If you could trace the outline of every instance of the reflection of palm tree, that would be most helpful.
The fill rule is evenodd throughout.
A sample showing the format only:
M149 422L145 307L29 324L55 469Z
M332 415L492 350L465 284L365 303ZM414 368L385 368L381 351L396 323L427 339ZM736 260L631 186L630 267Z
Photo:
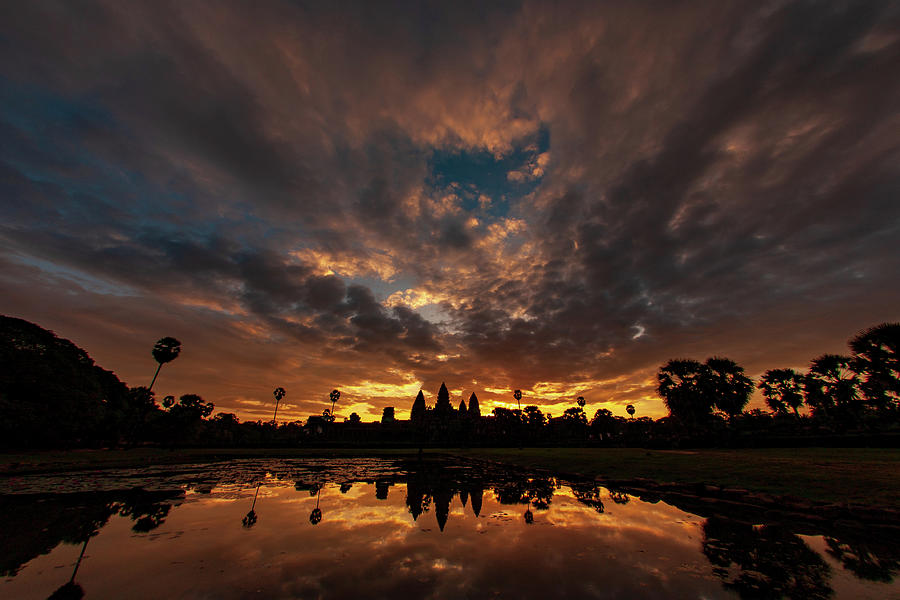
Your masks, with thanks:
M250 511L247 514L242 520L243 527L249 528L253 526L257 522L258 518L255 512L255 505L257 500L258 494L261 484L260 482L257 487L251 507Z
M518 401L517 402L519 410L521 410L521 406L520 401L522 397L522 393L520 389L516 389L513 393L514 398Z
M310 515L309 520L312 525L316 525L321 522L322 518L322 512L319 507L319 503L321 490L321 485L317 491L316 496L317 500L316 502L316 506Z
M523 515L524 520L526 524L532 524L534 520L534 517L532 512L529 507Z
M273 416L273 423L276 423L277 413L278 408L280 401L287 394L283 387L278 387L273 391L273 395L276 400L276 404Z
M80 553L69 581L55 591L52 595L48 597L48 600L79 600L84 597L84 592L80 585L74 582L78 570L82 562L86 549L90 537L87 537L84 542Z
M756 526L729 520L719 517L710 517L704 524L702 550L713 567L714 574L721 579L724 586L737 592L741 598L799 598L815 600L824 600L834 595L829 583L831 569L818 553L809 547L801 538L782 527L773 525Z
M152 351L153 357L159 364L155 374L148 389L151 391L162 365L172 361L177 358L181 350L181 343L176 339L172 337L164 337L156 342Z

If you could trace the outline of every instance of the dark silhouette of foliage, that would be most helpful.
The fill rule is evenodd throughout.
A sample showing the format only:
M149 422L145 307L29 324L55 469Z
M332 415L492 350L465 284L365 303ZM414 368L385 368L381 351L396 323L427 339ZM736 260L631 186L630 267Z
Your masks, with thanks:
M766 371L760 380L758 386L766 400L767 405L774 413L785 414L789 407L799 418L799 409L803 401L803 377L790 368L774 369Z
M24 320L0 316L0 415L0 446L20 448L93 444L118 440L123 422L144 417L134 413L128 388L112 373L97 366L87 353L68 340L58 338L54 333Z
M582 396L578 396L576 400L576 404L581 408L582 408L586 405L586 401L584 397Z
M334 407L336 403L340 398L341 394L339 390L334 389L330 392L329 397L332 405L329 414L332 422L334 419Z
M516 401L517 401L518 409L521 410L521 406L520 402L522 397L522 393L521 390L517 389L513 392L513 396Z
M150 385L147 389L151 390L157 378L163 364L171 362L177 358L181 351L181 343L176 339L172 337L164 337L157 341L152 350L152 356L158 362L158 366Z
M857 421L863 408L859 400L859 378L851 368L852 361L851 357L826 353L814 359L804 382L805 399L815 416L830 418L845 425Z
M242 525L246 528L250 528L257 523L258 519L258 515L255 511L255 506L257 501L259 490L261 486L261 483L259 483L256 488L251 506L248 512L242 520Z
M826 536L827 552L837 560L848 570L861 579L887 583L892 581L900 571L900 551L893 545L866 539L840 540Z
M531 405L525 407L522 412L522 417L526 426L531 430L541 430L546 424L546 418L536 405Z
M286 392L283 387L276 387L273 393L274 398L276 399L276 403L273 416L272 422L275 423L277 422L277 413L280 401L286 396Z
M394 407L383 407L383 413L381 419L381 423L384 424L393 423L395 420L395 414Z
M754 382L744 374L744 369L731 360L723 357L713 357L706 360L703 386L707 388L706 393L711 395L714 406L731 417L741 413L748 402L754 388Z
M357 424L361 422L361 419L357 412L353 412L349 417L348 421L353 424Z
M634 405L630 404L629 403L626 407L626 411L629 415L632 419L633 418L635 413L635 409Z
M663 399L666 406L670 412L671 416L688 425L694 425L704 420L711 413L713 405L712 400L704 384L707 367L696 360L684 359L673 359L660 368L658 375L658 393Z
M478 399L475 393L473 392L469 399L468 411L469 417L476 419L480 418L481 414Z
M713 571L722 581L725 587L738 593L741 598L783 598L821 600L829 599L834 593L829 584L830 568L820 555L810 548L797 536L779 526L765 525L759 527L714 516L704 523L703 552L713 566Z
M860 386L868 405L879 412L900 410L900 323L882 323L857 334L848 344L853 353L851 367L861 378Z

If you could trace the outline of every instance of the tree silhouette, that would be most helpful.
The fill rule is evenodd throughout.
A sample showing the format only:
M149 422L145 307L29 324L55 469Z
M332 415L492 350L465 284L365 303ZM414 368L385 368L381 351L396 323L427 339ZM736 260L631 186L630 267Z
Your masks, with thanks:
M522 397L522 393L521 390L517 389L513 392L513 396L516 400L518 405L518 408L521 412L521 406L520 402Z
M803 377L790 368L770 369L763 374L758 385L770 409L777 413L783 414L787 412L788 408L792 409L797 417L799 417L799 407L802 403L803 399L802 391L803 387Z
M635 413L635 409L634 405L630 404L629 403L626 407L626 411L630 416L633 419Z
M276 387L273 393L274 398L276 399L276 403L272 421L277 424L276 417L277 419L277 412L280 400L286 396L286 391L281 387Z
M174 395L168 395L163 398L162 402L162 406L166 409L171 409L174 405L176 400Z
M349 417L348 421L353 424L357 424L361 422L361 419L357 412L353 412Z
M330 414L333 420L334 411L334 407L336 403L339 399L341 395L340 390L335 389L330 392L329 398L332 404Z
M893 544L878 543L877 538L867 539L840 540L830 537L826 537L827 549L828 554L840 561L845 568L861 579L886 583L891 582L900 571L900 552Z
M707 359L703 385L706 389L706 393L711 395L714 406L727 414L732 418L741 412L748 402L754 387L754 382L744 375L744 369L730 359L719 357L714 357Z
M321 522L323 515L321 509L319 508L319 504L321 489L322 486L319 486L316 492L316 506L310 515L309 520L312 525L316 525Z
M75 578L78 571L83 560L90 537L84 540L81 551L77 560L69 581L58 589L48 597L48 600L79 600L84 597L84 592L80 585L75 582Z
M476 419L480 418L481 414L478 400L476 394L473 392L469 398L468 411L470 417Z
M813 600L825 600L834 595L829 583L831 570L827 563L800 538L781 526L765 525L761 527L717 517L711 517L703 525L704 537L702 547L704 553L713 567L713 571L722 581L725 587L738 593L741 598L749 599L766 598L799 598Z
M869 405L879 411L900 409L900 323L882 323L857 334L849 343L852 354L852 369L862 377L861 388Z
M823 415L847 421L852 421L859 417L859 402L859 380L857 375L852 369L852 357L833 354L824 354L814 359L811 363L810 369L804 382L806 400L816 416Z
M586 399L582 396L578 396L576 400L576 404L583 409L586 404Z
M708 368L704 365L695 360L685 359L672 359L659 369L658 376L658 393L663 399L672 417L687 425L695 425L704 420L711 413L713 405L712 399L704 385Z
M150 385L148 389L152 390L152 388L156 380L162 365L172 361L179 356L181 349L181 343L176 339L172 337L164 337L157 341L153 348L152 353L153 357L159 364Z
M258 483L254 496L250 510L247 514L242 520L242 525L246 528L250 528L255 525L258 519L257 513L255 511L255 506L257 499L261 483Z

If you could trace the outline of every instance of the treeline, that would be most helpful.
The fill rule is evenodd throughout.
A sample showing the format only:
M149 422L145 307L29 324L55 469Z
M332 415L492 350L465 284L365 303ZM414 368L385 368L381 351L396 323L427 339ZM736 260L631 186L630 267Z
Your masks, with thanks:
M332 408L303 422L276 423L277 407L286 390L275 388L273 421L240 421L232 412L213 415L214 405L195 394L164 397L159 404L151 388L129 388L112 373L96 366L84 350L27 321L0 316L0 444L7 448L128 446L137 444L210 446L383 445L401 446L604 445L669 447L696 445L829 444L855 437L859 443L893 443L900 434L900 323L886 323L867 329L850 340L848 355L822 355L812 360L805 374L786 368L770 369L756 383L731 359L714 357L702 362L689 359L670 360L658 370L658 391L670 414L656 421L645 416L635 418L635 406L627 406L628 418L600 408L589 420L582 396L555 418L532 404L521 407L522 393L517 389L513 395L519 409L494 408L490 415L482 415L476 394L454 406L443 383L433 407L428 406L421 390L412 404L409 421L395 420L393 407L386 407L380 423L363 423L356 413L338 423L333 412L341 393L334 389L329 396ZM151 352L158 363L154 383L162 366L178 357L181 344L173 338L162 338ZM769 409L744 411L755 388L759 388Z

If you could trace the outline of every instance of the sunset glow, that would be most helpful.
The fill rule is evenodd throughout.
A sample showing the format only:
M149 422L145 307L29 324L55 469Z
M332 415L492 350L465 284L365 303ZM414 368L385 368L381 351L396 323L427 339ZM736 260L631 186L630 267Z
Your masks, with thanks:
M272 419L274 387L286 388L278 419L301 420L330 408L329 391L342 390L335 413L375 421L389 405L405 420L420 388L431 406L443 381L455 406L476 392L485 416L495 407L517 407L511 390L523 390L522 402L557 416L584 395L588 418L602 407L621 417L632 403L638 417L662 417L667 411L655 392L657 368L671 358L729 357L755 379L767 369L791 367L803 372L814 355L846 352L846 341L866 326L900 319L900 157L897 10L891 3L594 3L410 3L391 8L364 1L334 12L327 4L283 2L133 3L98 0L87 3L15 2L0 11L0 314L26 319L71 340L130 386L148 385L157 366L150 352L156 339L172 335L184 344L180 357L162 370L153 390L158 398L192 393L243 419ZM764 406L757 393L747 408Z

